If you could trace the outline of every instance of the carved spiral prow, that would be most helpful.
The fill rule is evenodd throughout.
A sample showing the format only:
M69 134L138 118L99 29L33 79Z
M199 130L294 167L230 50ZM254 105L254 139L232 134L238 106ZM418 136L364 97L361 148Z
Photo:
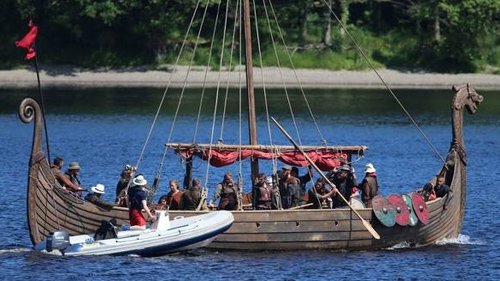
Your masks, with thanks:
M42 137L42 113L40 107L36 101L30 98L25 98L21 103L19 107L19 117L23 123L29 123L35 120L34 129L32 149L32 156L38 153L42 153L42 143L41 145Z
M35 117L41 120L37 120L37 122L42 120L41 119L41 110L37 102L34 100L30 98L25 98L21 103L19 107L19 116L22 122L27 123L28 123L32 122Z

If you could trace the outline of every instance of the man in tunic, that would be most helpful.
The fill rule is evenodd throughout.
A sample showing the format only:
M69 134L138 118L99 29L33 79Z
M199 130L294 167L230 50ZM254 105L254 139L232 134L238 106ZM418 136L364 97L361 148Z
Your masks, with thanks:
M62 158L58 157L56 157L53 161L53 165L51 166L51 170L54 176L61 186L66 189L72 192L76 192L81 191L80 187L73 184L64 174L61 170L63 166L64 162Z
M287 169L283 172L283 177L280 184L280 193L282 204L282 209L286 209L298 206L299 202L299 194L300 182L297 178L293 176L291 172L291 168Z
M444 176L439 176L437 179L437 184L434 188L436 195L437 198L441 198L448 194L450 192L450 188L449 186L445 184L445 180Z
M350 200L353 188L357 186L356 179L352 175L350 165L344 164L333 177L331 181L336 186L338 193L335 193L332 198L333 202L333 208L337 208L347 206L346 202L337 194L340 193L346 200Z
M324 180L322 178L318 178L314 185L308 192L308 199L307 203L309 204L312 203L313 205L307 208L312 209L321 209L323 201L329 198L336 193L336 189L334 188L330 191L326 188Z
M266 176L264 173L260 173L258 177L256 184L254 186L256 197L256 209L259 210L267 210L271 209L272 201L272 179L273 178L269 177L269 181L266 180Z
M123 198L125 197L125 193L126 189L129 185L133 171L134 171L133 167L131 165L127 164L124 168L121 173L120 179L116 187L116 196L115 201L118 205L123 206L126 201L126 199L124 203Z
M180 204L180 209L183 210L196 210L200 203L201 199L201 191L200 193L201 186L200 188L201 183L199 179L193 179L191 185L188 189L183 192L182 197ZM202 205L201 208L203 210L207 210L206 206Z
M365 177L362 182L361 184L362 196L362 200L365 205L368 209L372 207L372 200L378 193L379 186L378 185L377 175L375 174L376 170L372 163L368 163L365 167Z
M217 210L236 210L238 207L238 186L233 180L233 176L231 172L226 172L223 181L217 185L213 196L209 204L212 209L216 200L220 198L220 200Z
M167 194L166 201L167 206L169 206L169 210L179 210L181 200L183 192L179 191L179 186L177 180L173 179L175 180L170 180L169 183L170 192Z
M78 162L70 162L68 169L65 174L65 175L69 180L72 184L71 186L65 186L68 188L76 195L80 197L82 197L82 193L81 184L79 177L80 171L81 169ZM75 185L78 188L74 189Z
M147 181L143 175L139 174L134 178L132 182L135 185L129 189L128 195L129 199L129 208L130 230L142 230L146 229L146 220L142 213L143 208L145 210L149 217L153 222L156 220L156 216L152 214L150 210L147 205L147 190L148 192Z
M292 167L291 170L292 175L299 180L299 187L300 185L298 196L299 200L299 204L303 204L303 198L307 191L306 186L307 183L311 180L312 172L312 167L308 165L308 170L306 174L302 176L299 176L299 169L296 167Z

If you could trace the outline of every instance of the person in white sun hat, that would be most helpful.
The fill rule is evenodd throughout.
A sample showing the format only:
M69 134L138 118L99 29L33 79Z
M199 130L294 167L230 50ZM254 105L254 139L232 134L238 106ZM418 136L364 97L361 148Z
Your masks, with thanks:
M101 199L101 197L105 192L105 186L102 184L96 184L98 185L92 187L91 189L91 193L88 194L84 199L102 208L109 209L115 206L114 204Z
M376 170L373 164L369 163L365 165L365 177L362 182L360 186L362 191L362 200L365 204L367 208L371 208L372 206L372 200L377 194L378 196L378 191L379 187L377 177Z
M141 173L134 178L132 182L134 186L130 188L128 193L129 197L129 212L130 226L130 230L142 230L146 229L146 220L142 213L143 208L145 210L149 217L153 222L156 220L156 216L152 214L150 210L147 205L147 200L146 202L148 188L147 181Z

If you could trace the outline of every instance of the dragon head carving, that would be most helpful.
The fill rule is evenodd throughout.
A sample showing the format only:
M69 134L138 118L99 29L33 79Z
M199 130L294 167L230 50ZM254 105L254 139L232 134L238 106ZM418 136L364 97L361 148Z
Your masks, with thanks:
M460 110L465 106L470 114L474 114L476 111L479 105L484 99L484 97L476 92L469 83L466 84L456 85L451 89L455 92L455 96L453 101L453 105L456 110Z

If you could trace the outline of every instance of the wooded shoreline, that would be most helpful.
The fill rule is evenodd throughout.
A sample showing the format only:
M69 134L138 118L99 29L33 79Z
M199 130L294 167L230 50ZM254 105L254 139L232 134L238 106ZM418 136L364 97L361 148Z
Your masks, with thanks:
M41 79L43 87L85 87L92 88L115 87L152 87L163 88L167 86L174 66L167 66L164 71L160 70L149 70L142 68L88 70L64 66L42 68ZM445 74L425 72L414 72L384 69L379 69L380 74L392 88L421 89L449 89L451 85L469 82L477 89L486 90L500 90L500 75L486 74ZM300 80L300 85L292 69L282 68L284 82L288 88L297 88L301 86L305 88L369 88L376 89L385 87L373 71L334 71L318 69L297 69L296 73ZM33 69L20 69L16 70L0 70L0 88L7 89L11 88L16 89L24 88L29 89L37 87L36 74ZM274 67L264 67L265 88L283 88L283 83L278 68ZM206 68L200 67L192 69L187 81L187 87L194 88L203 87ZM180 66L171 77L171 87L176 88L183 87L188 67ZM219 75L219 71L209 70L207 76L206 87L217 87ZM230 87L239 87L239 76L237 71L231 71L229 78ZM260 68L255 68L256 88L263 88ZM226 87L228 74L227 70L221 73L220 87ZM241 79L244 85L244 74Z

